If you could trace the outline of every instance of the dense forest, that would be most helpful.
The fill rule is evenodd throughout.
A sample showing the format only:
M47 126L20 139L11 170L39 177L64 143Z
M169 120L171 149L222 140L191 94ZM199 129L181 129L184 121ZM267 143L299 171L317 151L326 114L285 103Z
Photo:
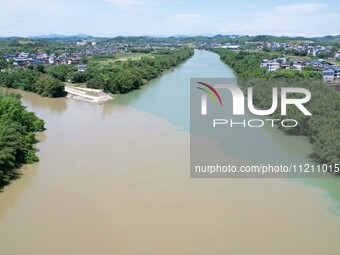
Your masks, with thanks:
M267 74L264 68L260 67L261 59L274 57L268 53L260 52L235 52L223 49L213 50L220 55L221 59L235 71L238 79L238 83L242 89L252 86L254 91L254 104L260 109L269 109L272 103L272 87L302 87L307 89L311 92L312 98L305 106L312 114L312 116L305 116L294 106L287 108L287 119L294 119L298 121L299 125L294 128L288 128L280 127L285 133L293 135L301 135L306 136L313 145L313 152L310 156L318 163L333 164L340 164L340 94L323 82L321 74L313 71L307 67L305 71L289 70L279 70ZM271 116L274 118L280 118L280 109L279 109Z
M0 93L0 188L7 184L12 180L17 177L19 173L17 169L23 164L33 163L38 161L38 157L36 156L32 145L36 142L36 140L34 132L43 131L44 129L44 121L40 119L33 113L27 111L25 107L21 103L19 95L10 94L6 95Z

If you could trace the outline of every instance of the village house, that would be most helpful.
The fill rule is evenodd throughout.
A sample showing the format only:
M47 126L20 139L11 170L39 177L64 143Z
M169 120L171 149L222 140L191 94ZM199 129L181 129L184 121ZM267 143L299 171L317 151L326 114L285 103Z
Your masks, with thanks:
M230 44L226 46L228 47L226 48L231 49L239 49L240 46L236 44Z
M289 62L289 59L285 58L281 57L283 58L277 58L273 60L277 62L280 64L285 64Z
M285 63L280 64L280 68L283 69L290 69L291 66L289 62L285 62Z
M334 71L331 69L327 70L322 72L324 82L329 83L333 83L334 79Z
M306 61L300 61L296 60L293 62L292 69L298 70L300 71L304 69L306 65Z
M278 62L274 61L269 61L266 66L266 71L267 73L276 71L277 70L280 68L280 64Z
M334 65L330 63L325 61L326 60L319 59L317 60L311 60L307 61L307 64L311 65L312 67L313 65L313 70L316 71L320 71L318 72L324 71L330 66Z
M340 58L340 49L339 51L334 53L334 58Z
M67 63L70 65L73 64L79 64L80 60L77 58L72 58L68 59Z
M267 67L267 65L269 61L268 59L264 59L261 61L261 65L259 66L263 67Z
M55 54L51 54L49 57L48 62L50 64L54 64L56 62L56 58Z
M78 64L78 72L83 72L87 70L87 65L80 64L79 66Z
M295 60L291 66L289 59L281 58L277 58L272 60L264 59L261 62L260 66L266 68L267 73L273 72L279 69L291 69L301 71L308 65L313 67L313 70L316 71L321 72L324 82L329 84L340 83L340 67L321 59L304 61L305 60Z
M336 82L340 82L340 66L331 66L330 65L329 70L332 70L334 73L334 81Z

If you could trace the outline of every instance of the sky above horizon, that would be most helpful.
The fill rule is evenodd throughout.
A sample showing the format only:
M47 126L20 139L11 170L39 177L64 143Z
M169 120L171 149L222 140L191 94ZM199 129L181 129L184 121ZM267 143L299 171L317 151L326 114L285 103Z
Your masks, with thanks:
M167 36L172 35L242 34L253 35L264 34L294 36L304 36L308 37L340 34L339 22L340 18L340 0L309 1L275 0L270 1L262 0L215 1L169 0L0 0L0 36L31 36L53 34L71 35L83 33L95 36L142 35Z

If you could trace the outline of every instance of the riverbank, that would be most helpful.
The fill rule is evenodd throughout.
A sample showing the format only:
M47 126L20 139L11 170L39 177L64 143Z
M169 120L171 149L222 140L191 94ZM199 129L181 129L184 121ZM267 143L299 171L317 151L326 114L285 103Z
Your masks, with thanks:
M112 99L113 99L113 97L99 89L95 89L83 88L71 86L65 86L65 91L68 93L68 97L73 98L79 100L86 101L94 103L100 103L98 104L104 103Z

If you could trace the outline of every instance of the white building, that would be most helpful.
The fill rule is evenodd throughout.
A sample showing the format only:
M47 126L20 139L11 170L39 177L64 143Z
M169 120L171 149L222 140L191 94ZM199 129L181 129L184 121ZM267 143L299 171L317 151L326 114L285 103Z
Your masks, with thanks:
M304 69L305 63L306 62L298 61L294 61L293 66L292 64L292 69L298 70L300 71Z
M334 54L334 58L340 58L340 51L336 52Z
M268 59L264 59L261 61L261 65L259 66L263 67L267 67L267 65L269 61Z
M330 65L329 70L332 70L334 73L334 80L340 81L340 66L331 66Z
M273 60L277 62L279 63L282 64L289 62L289 59L282 57L281 58L277 58Z
M88 43L87 42L86 40L82 40L84 41L79 41L77 42L77 46L84 46Z
M78 72L83 72L87 70L87 65L78 65Z
M227 48L232 49L239 49L239 45L233 44L231 44L227 46Z
M329 70L322 72L324 82L329 83L333 83L334 79L334 71L330 69Z
M49 63L50 64L54 64L55 62L55 57L49 57L49 61L48 59Z
M277 70L280 68L280 64L278 62L270 61L269 61L266 66L266 71L267 73L276 71Z

